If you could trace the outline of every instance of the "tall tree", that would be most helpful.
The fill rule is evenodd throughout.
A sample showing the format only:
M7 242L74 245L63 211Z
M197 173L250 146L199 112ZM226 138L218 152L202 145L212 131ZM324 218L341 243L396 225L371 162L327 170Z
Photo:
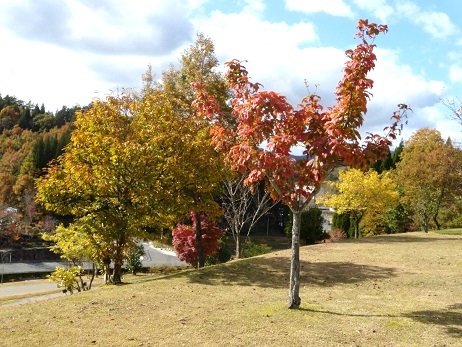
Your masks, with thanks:
M323 109L319 95L314 94L306 95L297 109L287 102L286 98L272 91L260 91L261 84L251 82L247 71L240 61L234 60L228 63L227 81L234 92L232 103L235 128L229 125L220 110L218 103L205 92L203 85L196 84L198 98L197 107L214 122L213 134L217 148L226 151L229 162L242 172L246 170L251 171L246 181L250 183L265 179L273 197L281 200L289 206L293 214L292 251L289 290L289 308L298 308L301 301L299 296L300 276L300 264L299 257L301 212L320 189L321 184L330 171L340 163L356 167L365 168L377 160L385 156L391 143L390 139L395 139L399 128L400 112L407 108L404 104L393 116L394 121L386 136L368 134L362 142L358 131L362 124L373 82L367 75L370 70L374 68L376 57L373 51L375 45L371 43L379 33L387 31L387 26L370 23L366 20L359 20L357 37L362 41L354 50L346 50L348 60L344 69L345 74L336 89L337 105ZM303 146L303 159L295 160L290 154L293 146Z
M401 160L397 165L397 180L402 187L403 195L403 203L413 212L415 222L421 225L424 231L428 232L432 219L436 228L440 228L438 217L441 206L456 198L460 199L462 195L461 182L462 173L461 168L461 150L453 145L451 141L444 142L439 131L427 128L422 128L413 134L406 143L401 156Z
M184 214L194 210L195 215L196 239L198 254L198 261L199 267L203 267L205 263L202 244L202 215L206 215L212 218L221 214L221 210L217 202L216 196L219 187L226 173L222 155L215 150L211 142L210 129L210 122L199 115L193 105L195 95L191 83L198 82L207 84L207 91L219 101L222 107L226 107L226 102L229 96L229 90L223 75L214 70L218 67L218 61L215 55L213 40L199 33L195 43L182 53L179 69L172 67L163 73L161 82L157 87L161 92L166 94L172 102L175 114L181 124L181 128L175 130L183 133L185 144L182 148L182 154L184 158L183 167L184 172L178 192L184 199ZM148 92L153 86L151 73L149 69L145 76L144 92Z
M399 144L395 149L393 152L392 158L393 162L393 166L392 166L395 170L396 166L396 165L401 159L401 154L404 148L404 141L402 138Z

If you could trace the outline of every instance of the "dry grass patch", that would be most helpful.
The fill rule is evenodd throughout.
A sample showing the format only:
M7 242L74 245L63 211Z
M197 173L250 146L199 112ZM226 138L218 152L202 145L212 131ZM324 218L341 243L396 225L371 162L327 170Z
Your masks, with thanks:
M462 265L462 236L415 233L388 236L303 247L301 251L302 284L301 289L302 305L300 310L290 310L286 308L290 251L280 251L249 259L245 259L199 270L188 270L162 277L140 277L125 285L104 287L70 296L21 306L0 308L0 331L3 345L28 346L184 346L188 345L207 346L462 346L462 288L460 276Z

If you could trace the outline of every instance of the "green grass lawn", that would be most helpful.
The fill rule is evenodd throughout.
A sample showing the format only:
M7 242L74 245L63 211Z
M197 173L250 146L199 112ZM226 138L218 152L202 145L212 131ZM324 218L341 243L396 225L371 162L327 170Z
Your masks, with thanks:
M140 276L134 280L127 277L128 285L100 287L90 291L20 306L0 307L0 335L3 346L268 346L433 346L462 346L462 235L444 235L436 233L411 233L375 237L302 247L301 252L302 283L300 290L302 304L300 310L287 310L290 250L279 251L253 258L240 260L198 270L188 270L162 276Z
M433 231L434 232L438 234L458 235L462 235L462 228L457 228L459 229L449 229Z

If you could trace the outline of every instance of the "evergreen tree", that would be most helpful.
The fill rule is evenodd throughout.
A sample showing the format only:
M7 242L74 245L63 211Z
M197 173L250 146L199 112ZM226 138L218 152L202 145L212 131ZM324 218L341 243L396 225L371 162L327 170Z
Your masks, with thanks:
M302 212L301 216L300 239L306 243L304 244L313 244L326 238L327 234L324 233L322 225L323 223L322 211L316 207L312 207L307 210ZM292 216L291 216L286 226L286 233L291 239L292 235L291 233L292 229Z
M23 110L20 118L18 124L22 129L27 130L32 130L33 126L33 121L30 108L29 107L25 107Z
M400 143L395 149L393 153L392 159L393 161L393 168L396 168L396 164L401 161L401 154L403 151L404 147L404 143L403 138L400 142Z
M332 225L332 229L339 229L345 233L349 237L354 237L354 231L352 235L350 232L352 224L353 225L351 222L351 217L349 212L345 212L343 213L335 213L333 214Z

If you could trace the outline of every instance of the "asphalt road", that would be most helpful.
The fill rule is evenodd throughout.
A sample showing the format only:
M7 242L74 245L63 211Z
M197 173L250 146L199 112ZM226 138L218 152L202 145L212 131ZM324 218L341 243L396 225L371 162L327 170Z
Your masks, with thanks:
M0 283L0 297L5 297L15 295L25 295L30 294L30 296L9 302L0 306L7 306L32 302L43 300L63 295L62 290L57 287L56 283L51 283L45 280L28 280L14 283ZM188 264L179 260L174 252L167 250L154 248L147 243L143 243L145 251L145 255L142 260L143 266L147 267L154 266L183 266ZM54 271L56 266L67 266L67 263L53 262L37 262L33 263L8 263L0 264L0 274L13 274Z
M30 280L18 282L10 283L6 283L0 284L0 297L5 296L17 295L32 294L54 291L59 292L62 296L62 290L58 288L56 283L52 283L42 279L43 280Z
M44 261L42 262L10 263L0 263L0 275L29 273L48 272L53 272L57 266L66 267L68 264L64 262L49 261L51 262ZM142 263L144 267L159 266L178 266L187 265L186 263L179 260L174 252L169 250L153 248L149 243L143 243L145 252L145 256L143 256ZM91 263L84 264L84 268L91 268Z

